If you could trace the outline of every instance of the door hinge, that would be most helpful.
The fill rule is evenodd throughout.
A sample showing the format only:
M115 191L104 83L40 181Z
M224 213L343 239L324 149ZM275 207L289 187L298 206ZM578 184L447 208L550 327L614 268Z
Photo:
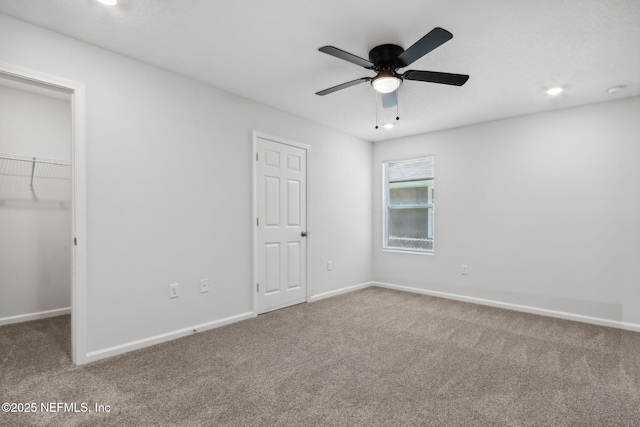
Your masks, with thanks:
M259 226L259 218L256 218L256 225Z
M256 161L258 161L259 155L256 151Z
M259 292L259 283L257 283L257 292Z
M77 238L74 237L74 246L77 246Z

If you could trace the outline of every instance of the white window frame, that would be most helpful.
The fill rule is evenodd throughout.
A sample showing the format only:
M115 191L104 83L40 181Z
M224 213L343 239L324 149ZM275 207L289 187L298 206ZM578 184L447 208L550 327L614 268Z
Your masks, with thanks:
M435 208L433 198L433 194L430 190L429 197L431 203L423 204L394 206L389 204L388 165L391 163L418 162L416 161L430 160L434 170L435 167L434 155L424 155L406 159L396 160L390 160L382 162L382 207L383 211L382 218L382 249L386 252L396 252L432 255L435 253ZM409 208L432 208L432 238L433 242L432 249L427 249L403 248L390 246L388 240L389 216L389 211L393 209L406 209ZM435 187L435 172L432 178L434 183L433 187Z

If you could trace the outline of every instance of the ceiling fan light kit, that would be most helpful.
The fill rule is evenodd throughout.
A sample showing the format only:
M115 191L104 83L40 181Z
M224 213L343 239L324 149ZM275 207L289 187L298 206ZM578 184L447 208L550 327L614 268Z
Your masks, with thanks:
M398 89L398 88L402 82L402 78L393 74L391 71L382 71L379 75L375 77L371 80L371 84L375 90L383 94L390 93Z
M376 91L382 94L383 108L397 107L397 90L404 80L410 80L458 86L464 85L470 77L467 75L428 71L409 70L401 74L397 70L406 67L451 39L453 35L446 30L436 27L406 50L397 45L385 44L374 47L369 53L369 61L332 46L325 46L318 49L322 52L370 70L376 72L376 77L364 77L341 84L315 93L322 96L368 81Z

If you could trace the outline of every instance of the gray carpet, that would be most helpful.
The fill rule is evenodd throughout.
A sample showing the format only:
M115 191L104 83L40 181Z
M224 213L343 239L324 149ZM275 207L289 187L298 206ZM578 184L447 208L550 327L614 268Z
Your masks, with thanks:
M0 425L97 425L330 426L640 426L640 334L620 330L378 288L371 288L309 304L303 304L263 315L256 318L79 367L73 366L69 359L70 319L66 316L0 327L0 392L2 402L85 402L93 409L95 403L111 405L110 413L0 413Z

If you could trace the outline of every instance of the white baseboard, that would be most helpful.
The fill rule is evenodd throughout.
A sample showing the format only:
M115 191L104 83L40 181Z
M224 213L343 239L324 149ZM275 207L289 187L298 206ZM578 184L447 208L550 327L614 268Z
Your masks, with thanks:
M372 281L343 288L311 296L306 301L311 302L374 286L408 292L455 300L506 309L593 324L638 332L640 332L640 325L636 324L540 308L473 297L437 291L428 290L380 282ZM178 330L87 353L86 358L87 363L150 346L193 334L194 331L201 332L251 318L257 315L253 312L248 312L215 321ZM0 325L8 319L23 318L25 320L15 320L7 323L11 323L70 313L70 309L65 309L0 319ZM35 316L39 315L42 317L24 318L28 316Z
M248 312L241 314L202 324L146 338L95 351L88 352L86 356L86 363L91 362L136 350L190 335L251 318L256 316L254 312Z
M9 324L18 323L35 320L64 315L71 314L71 307L67 307L63 308L39 312L0 318L0 325L4 325Z
M165 342L193 334L194 330L201 332L251 318L257 315L253 312L248 312L242 314L199 325L194 326L138 340L87 353L86 358L87 363L110 357ZM368 282L312 296L306 301L310 302L365 288L371 286L373 282Z
M350 286L336 290L314 295L308 298L306 302L314 302L323 299L354 291L370 287L375 283L373 282L368 282L364 283Z
M483 305L523 312L557 318L610 327L632 331L640 332L640 324L631 323L576 314L565 312L534 307L479 298L466 296L462 295L403 286L380 282L372 282L370 285L391 289L421 294Z
M222 326L251 318L257 315L253 312L249 312L200 325L194 326L126 343L103 349L90 352L86 354L86 363L88 363L117 355L179 338L193 334L194 330L201 332ZM371 286L373 282L369 282L347 287L309 297L307 301L310 302L365 288Z

